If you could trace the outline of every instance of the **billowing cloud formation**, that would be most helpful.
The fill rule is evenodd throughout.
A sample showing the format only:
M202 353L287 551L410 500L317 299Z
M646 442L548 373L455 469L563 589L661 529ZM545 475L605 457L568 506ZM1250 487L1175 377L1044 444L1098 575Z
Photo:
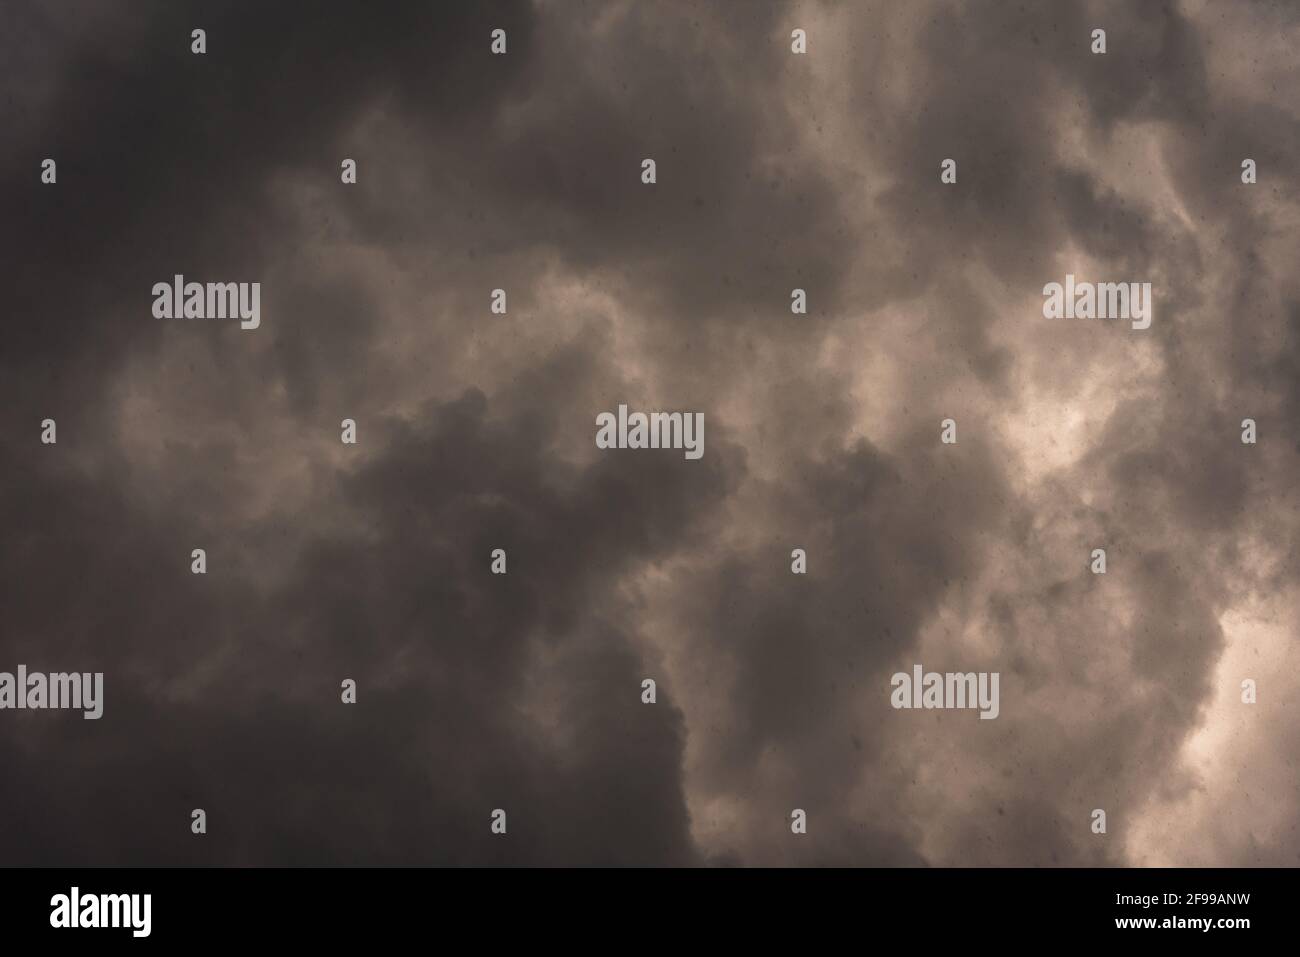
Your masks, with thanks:
M0 711L7 863L824 864L1290 864L1300 858L1293 667L1300 354L1297 175L1300 20L1287 5L905 3L517 3L448 5L144 6L125 19L95 3L58 13L19 3L4 36L3 256L11 266L4 372L0 670L104 671L105 715ZM262 283L262 326L152 318L150 287L174 276ZM705 455L594 448L595 416L618 406L703 412ZM892 709L889 676L919 663L931 670L1000 672L1001 714ZM1042 318L1042 286L1065 278L1153 283L1153 325ZM792 289L807 290L808 315L790 314ZM206 549L208 574L190 574L191 549ZM58 444L40 444L43 418L58 421ZM791 575L791 549L807 551L808 574ZM207 810L209 835L189 833L196 807ZM508 574L490 573L492 549L507 550ZM494 808L508 811L506 836L488 830ZM357 421L357 445L339 442L342 419ZM957 444L939 442L942 419L957 420ZM791 834L792 809L807 811L808 834ZM44 158L58 161L57 184L39 182ZM1108 550L1105 576L1088 570L1096 547ZM207 54L189 52L194 28L207 30ZM808 53L791 53L792 29L807 30ZM343 158L357 161L357 184L339 181ZM1240 442L1245 417L1258 422L1258 444ZM507 31L508 53L490 53L494 28ZM344 678L357 681L357 704L339 701Z

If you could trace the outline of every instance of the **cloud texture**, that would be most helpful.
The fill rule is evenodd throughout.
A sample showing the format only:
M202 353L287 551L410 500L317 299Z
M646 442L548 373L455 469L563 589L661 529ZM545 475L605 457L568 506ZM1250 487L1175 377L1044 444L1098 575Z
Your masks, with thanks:
M9 267L0 413L0 670L104 671L104 719L54 712L0 712L0 861L7 864L1292 865L1300 861L1300 715L1296 709L1300 431L1300 63L1300 17L1288 3L642 3L246 4L11 4L1 38L0 253ZM153 319L149 288L179 273L200 281L261 281L262 327ZM595 415L618 406L704 412L706 455L596 450ZM891 709L889 676L920 662L929 670L1001 672L1001 716ZM1065 276L1154 284L1153 325L1042 318L1042 287ZM508 810L509 835L489 833L491 809ZM808 316L790 315L794 287L808 290ZM491 549L508 551L508 575L489 573ZM808 834L790 834L790 809L808 811ZM957 419L957 445L939 443L940 420ZM491 289L508 291L508 315L489 312ZM207 810L209 835L189 833L194 807ZM489 31L507 30L508 54L490 54ZM1108 549L1107 575L1088 571L1094 547ZM43 158L58 160L57 186L39 182ZM789 573L794 547L808 551L808 575ZM358 422L358 444L339 443L341 419ZM1259 682L1259 704L1240 703L1242 679ZM39 444L45 417L58 421L58 445ZM1240 443L1244 417L1258 420L1258 445ZM958 160L958 184L940 183L941 160ZM1241 184L1242 158L1258 161L1259 183ZM1107 809L1108 834L1090 832L1091 809ZM339 182L343 157L357 160L357 185ZM357 705L339 702L342 679L358 681ZM207 549L208 574L189 573L195 547ZM193 28L207 30L208 53L189 53ZM640 703L644 677L658 681L658 704ZM792 29L808 31L808 54L791 54ZM642 158L657 160L657 184L640 183ZM1095 27L1107 29L1108 53L1089 52Z

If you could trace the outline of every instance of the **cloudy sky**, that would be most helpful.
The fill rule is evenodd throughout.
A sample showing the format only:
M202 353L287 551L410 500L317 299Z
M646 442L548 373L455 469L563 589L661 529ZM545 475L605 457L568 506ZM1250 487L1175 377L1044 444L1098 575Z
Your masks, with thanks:
M7 295L0 361L0 670L104 672L104 714L0 711L0 862L8 864L1281 865L1299 863L1300 365L1300 11L1287 2L540 2L383 5L21 2L6 5L0 37L0 229ZM913 668L1001 673L1001 715L891 709L890 675ZM595 416L619 406L704 413L705 455L595 448ZM179 273L194 281L261 282L261 326L153 318L151 286ZM1043 285L1065 278L1153 283L1153 324L1043 318ZM807 290L808 315L791 315L791 289ZM508 574L490 574L491 549L507 550ZM190 833L192 808L208 812L208 835ZM191 575L191 549L207 550L207 575ZM791 574L791 549L807 550L808 574ZM508 314L490 312L492 289L508 291ZM807 810L807 834L791 834L791 809ZM1095 547L1107 548L1107 574L1088 570ZM489 831L494 808L508 811L507 835ZM958 161L957 184L939 182L943 159ZM958 443L940 443L942 419L956 419ZM1240 442L1244 417L1257 420L1258 444ZM357 421L357 444L340 442L341 419ZM57 420L57 445L40 443L44 418ZM507 54L490 53L492 29L507 31ZM191 54L192 29L206 29L207 54ZM1242 159L1257 161L1258 183L1241 183ZM42 159L57 160L57 183L41 183ZM1092 29L1106 29L1107 53L1091 53ZM343 159L356 159L358 183L341 183ZM657 183L641 183L642 159L656 159Z

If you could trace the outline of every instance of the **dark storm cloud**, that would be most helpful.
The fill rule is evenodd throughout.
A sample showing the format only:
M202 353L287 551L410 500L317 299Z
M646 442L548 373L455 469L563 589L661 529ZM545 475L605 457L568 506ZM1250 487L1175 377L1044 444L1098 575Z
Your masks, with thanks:
M330 148L362 108L379 96L416 97L447 126L472 118L512 83L526 55L532 12L523 2L494 5L455 5L439 11L426 4L396 4L382 17L359 16L345 5L278 4L266 9L248 3L207 9L168 3L136 8L129 24L113 25L85 11L86 28L53 58L59 73L52 79L37 75L33 90L51 89L39 105L40 123L28 121L22 86L7 91L5 122L31 131L23 146L6 153L5 257L15 268L14 309L44 321L13 324L6 359L40 359L57 369L73 365L73 357L92 351L103 360L156 341L156 326L123 320L114 309L136 311L141 289L176 271L246 274L275 241L265 229L268 178L276 169L326 164L321 175L336 176ZM512 27L520 56L498 66L464 36L485 34L497 22ZM32 172L47 155L59 161L60 183L72 189L46 190ZM197 25L207 29L213 56L191 56L189 35ZM39 34L48 16L35 5L14 15Z
M218 566L245 530L229 530L205 580L162 558L178 552L176 538L108 493L73 479L48 492L80 504L49 525L35 502L16 500L5 524L28 551L5 568L6 603L27 637L7 649L33 664L75 660L107 674L110 716L89 733L73 722L20 725L5 746L30 826L8 837L7 859L28 864L50 860L189 861L196 853L181 837L190 806L204 806L216 827L240 836L206 845L198 860L233 863L378 862L688 863L694 858L680 791L681 717L666 692L655 709L640 710L640 682L648 669L620 625L634 617L613 592L620 571L689 537L689 524L724 492L721 449L707 467L688 472L667 452L639 464L611 459L578 475L557 474L546 460L547 439L523 413L497 428L486 422L487 399L473 392L445 408L424 410L425 426L392 442L395 452L347 480L337 507L358 511L361 532L308 540L288 579L268 597ZM487 812L499 805L526 836L505 852L488 841ZM68 598L20 586L35 570L58 569ZM355 677L361 690L355 711L337 704L341 677ZM487 572L493 546L506 547L511 571L504 579ZM184 670L199 687L175 701L165 690ZM603 517L591 515L592 501L621 504ZM85 574L69 584L68 566Z
M527 61L532 13L526 6L434 8L414 4L378 19L341 8L198 12L160 6L124 52L94 33L75 39L28 150L10 155L6 258L16 267L15 312L45 320L12 324L5 362L26 378L7 438L6 658L107 672L111 720L95 735L76 725L21 723L4 736L7 765L24 785L10 796L32 825L7 842L10 863L195 861L188 809L205 806L222 838L196 859L223 862L688 862L694 858L680 789L681 720L666 689L656 709L638 710L643 663L630 646L610 575L684 537L691 518L719 494L719 447L704 468L613 461L574 477L547 463L546 421L518 406L496 432L483 425L488 400L479 392L421 416L422 428L393 427L391 454L346 480L329 508L358 510L365 533L351 537L284 528L283 519L239 524L238 438L167 449L160 474L147 474L108 446L103 391L119 355L158 347L158 325L146 323L149 285L176 272L256 276L258 258L293 235L266 230L264 196L277 170L324 163L322 176L337 176L329 147L369 99L395 96L435 117L440 131L486 120L490 104ZM291 289L299 341L280 331L272 355L300 413L366 336L346 319L368 309L364 291L320 277ZM22 435L37 413L59 418L61 449L95 450L90 475L49 456L33 458ZM574 741L569 754L539 735L522 709L526 682L547 682L538 705ZM506 806L521 837L506 852L488 842L488 810ZM29 166L48 153L60 161L58 190L28 188ZM484 41L491 26L510 29L512 58L491 62ZM338 701L340 678L357 677L363 691L355 722ZM188 548L201 538L212 556L207 579L188 575ZM513 568L505 580L488 575L489 546L507 546ZM546 672L530 661L529 644L551 645L566 659ZM209 30L210 59L189 58L188 33L197 24ZM174 401L199 424L232 410L193 408L182 393ZM244 381L225 344L210 347L232 381ZM575 356L563 372L583 379L590 357ZM140 501L135 484L160 485L160 496ZM290 555L291 569L265 566L275 555Z
M716 576L693 591L700 603L685 616L697 629L690 638L710 662L734 661L733 724L724 734L703 733L712 745L706 778L710 787L743 791L766 754L775 750L784 757L779 786L754 794L753 803L773 825L750 852L783 863L919 864L919 856L898 833L898 806L854 809L852 793L864 768L885 764L884 739L867 722L886 724L892 716L883 690L909 653L920 624L948 587L966 577L977 557L972 548L976 531L993 523L1002 483L980 450L958 466L943 463L932 451L907 461L893 461L864 443L823 463L809 464L798 484L775 493L772 514L754 516L765 535L756 553L720 558ZM807 845L783 850L781 820L797 805L818 819ZM807 578L790 588L789 543L804 547L815 563ZM960 488L980 488L982 495L967 508L955 509L951 497Z
M1255 552L1294 549L1294 440L1242 457L1237 424L1249 407L1280 437L1296 410L1296 286L1283 277L1298 127L1285 97L1211 67L1212 40L1290 27L1273 7L1244 6L1212 28L1192 4L638 4L407 4L371 11L348 5L133 6L129 21L90 4L55 18L39 3L16 7L5 40L3 248L12 275L4 351L2 667L105 671L106 717L8 712L0 723L0 762L11 771L0 856L12 863L1116 864L1146 803L1186 791L1178 754L1213 699L1226 610L1261 582ZM1158 315L1148 338L1007 328L1069 266L1070 249L1124 278L1159 280ZM921 660L928 668L1002 671L1004 704L997 722L892 711L888 676ZM593 415L636 400L706 413L706 455L592 452ZM152 320L148 288L178 272L203 280L262 280L265 318L259 331ZM1046 443L1023 426L1064 412L1074 381L1114 381L1085 450L1046 475L1019 464ZM1235 186L1244 150L1260 159L1271 212ZM1130 189L1134 156L1167 171L1171 191ZM1081 558L1096 541L1109 545L1116 572L1098 584ZM1087 832L1089 811L1111 809L1110 839ZM487 315L488 290L509 289L509 317ZM336 422L356 416L361 443L340 448ZM940 417L960 419L959 446L936 442ZM812 31L807 58L788 54L792 26ZM938 186L939 160L959 159L959 187ZM189 835L190 808L208 809L210 838ZM793 287L809 289L810 316L789 316ZM208 548L208 576L189 575L189 549ZM509 811L509 839L489 834L489 811ZM37 444L43 417L59 419L58 446ZM1106 58L1087 52L1092 26L1109 30ZM810 812L807 840L789 834L793 807ZM358 159L359 184L339 186L341 157ZM44 156L59 160L58 187L38 183ZM794 546L810 552L806 579L788 571ZM509 55L488 53L492 28L508 30ZM208 55L188 53L192 28L208 30ZM508 550L509 575L488 573L494 547ZM343 677L358 679L358 705L338 702ZM659 680L659 704L640 704L642 678ZM653 189L638 180L644 157L659 163ZM1246 854L1224 835L1218 864Z
M801 148L797 122L772 105L788 60L779 25L789 17L780 4L764 2L737 7L704 3L663 7L627 6L622 17L607 16L616 6L596 4L565 16L550 7L528 38L528 78L506 92L498 111L487 104L462 125L428 121L428 104L413 96L396 105L429 163L421 178L425 188L396 205L381 185L362 190L366 203L349 218L359 237L386 240L446 241L449 226L468 260L511 248L546 247L582 278L621 278L652 320L694 327L711 318L770 317L788 312L790 289L799 284L819 289L812 313L829 311L846 263L841 253L852 236L833 189ZM357 144L380 163L372 182L385 183L397 160L379 144ZM659 175L654 190L640 185L641 162L655 158Z
M1162 774L1176 776L1181 745L1202 722L1225 639L1218 619L1244 589L1259 585L1240 539L1260 532L1252 517L1267 509L1280 541L1294 543L1294 529L1253 459L1241 455L1240 410L1261 405L1260 368L1277 369L1286 334L1275 309L1242 350L1274 357L1238 379L1221 363L1212 303L1221 293L1218 271L1259 294L1274 279L1247 252L1263 223L1237 189L1243 145L1278 119L1274 105L1251 103L1248 90L1208 91L1205 35L1178 4L1143 10L978 5L946 6L938 17L915 10L853 24L864 72L877 84L889 83L897 107L864 127L861 143L895 182L881 194L879 230L903 246L875 263L861 302L870 307L923 294L940 348L965 364L985 388L992 414L1025 401L1016 391L1049 369L1052 386L1091 376L1092 336L1080 336L1057 361L1040 350L1029 327L1012 349L992 347L988 329L1001 317L953 273L973 260L985 266L1002 287L1031 295L1070 266L1063 254L1070 244L1118 276L1153 276L1160 289L1156 335L1168 383L1163 393L1118 403L1100 440L1047 494L1005 485L995 469L977 469L925 498L926 511L895 495L888 506L918 535L928 527L961 562L913 599L907 588L886 587L888 630L841 612L825 623L816 616L854 592L868 608L877 563L819 544L812 551L833 576L852 570L808 611L774 579L748 593L743 583L765 580L758 569L731 563L714 591L739 608L736 703L747 731L710 747L697 772L720 792L746 792L709 770L728 766L756 777L775 749L803 796L840 782L821 824L837 836L865 814L905 833L909 814L896 798L854 809L847 790L900 761L925 768L929 745L919 723L890 725L883 753L848 748L853 715L837 707L831 674L852 687L862 658L886 650L876 686L907 659L886 649L919 655L921 625L955 596L950 581L971 570L996 617L1007 701L1044 683L1058 689L1047 710L1012 706L995 729L945 735L1002 777L991 788L977 777L968 787L951 767L939 787L953 802L923 818L939 833L923 840L938 862L1053 863L1123 861L1123 843ZM1228 222L1242 246L1215 249L1215 274L1208 278L1206 241L1157 198L1137 201L1116 191L1125 176L1088 149L1067 152L1061 123L1076 109L1100 149L1134 123L1166 124L1153 141L1180 168L1197 155L1197 175L1174 181L1178 197L1213 196L1216 206L1197 205L1198 224ZM1009 587L977 573L1002 562L1008 545L1039 553L1051 547L1035 535L1018 542L1007 533L1086 491L1095 499L1073 548L1114 543L1129 591L1110 610L1076 585L1034 569ZM789 494L845 520L845 502L869 501L863 468L843 468L844 492L809 484L807 463L792 468ZM935 401L933 380L917 374L906 395L938 418L954 407ZM813 518L763 540L763 553L809 540ZM1098 841L1086 828L1088 813L1109 807L1119 841ZM919 475L938 466L911 451L884 457L889 469ZM863 534L907 567L906 533ZM1090 27L1108 27L1113 58L1101 62L1086 50ZM940 158L959 158L960 188L934 188ZM878 87L867 81L856 88L863 114L878 101ZM899 43L899 22L912 19L916 44ZM798 850L768 849L768 859L799 860ZM803 515L798 505L783 500L782 515ZM1206 390L1207 368L1225 393ZM922 567L945 567L934 553ZM1288 453L1274 465L1294 470Z

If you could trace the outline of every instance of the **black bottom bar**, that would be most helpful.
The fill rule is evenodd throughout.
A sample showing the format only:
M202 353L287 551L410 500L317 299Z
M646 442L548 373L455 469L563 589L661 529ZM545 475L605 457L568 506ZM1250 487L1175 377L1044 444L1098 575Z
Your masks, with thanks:
M337 946L411 939L459 949L462 943L579 943L675 945L685 942L754 943L882 943L899 934L921 946L950 941L974 944L1129 938L1138 946L1198 939L1225 946L1270 938L1292 926L1297 871L1212 869L717 870L236 869L219 870L45 869L1 872L0 918L6 939L80 946L273 942ZM135 934L145 929L144 894L148 894L148 936ZM87 923L117 923L117 927L71 927Z

